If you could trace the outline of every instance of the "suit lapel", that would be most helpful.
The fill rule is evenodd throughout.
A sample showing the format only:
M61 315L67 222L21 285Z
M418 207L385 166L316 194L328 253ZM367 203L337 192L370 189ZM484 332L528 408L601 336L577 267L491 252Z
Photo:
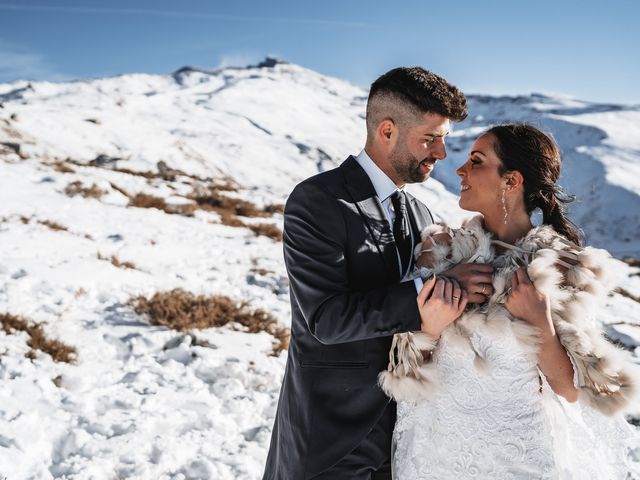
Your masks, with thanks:
M340 167L344 176L346 188L358 210L375 242L377 250L382 257L387 269L392 276L400 276L400 267L398 263L393 234L382 205L368 176L351 155Z
M414 247L421 242L420 234L424 228L432 224L433 222L430 211L414 197L406 191L407 199L407 208L409 219L413 233ZM412 268L413 266L413 255L412 257Z

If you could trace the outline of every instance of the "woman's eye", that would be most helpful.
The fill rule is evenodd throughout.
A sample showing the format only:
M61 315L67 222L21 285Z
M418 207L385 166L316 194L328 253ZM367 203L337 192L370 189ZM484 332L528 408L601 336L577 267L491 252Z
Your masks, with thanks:
M471 162L472 166L477 165L481 163L481 161L476 159L471 159Z

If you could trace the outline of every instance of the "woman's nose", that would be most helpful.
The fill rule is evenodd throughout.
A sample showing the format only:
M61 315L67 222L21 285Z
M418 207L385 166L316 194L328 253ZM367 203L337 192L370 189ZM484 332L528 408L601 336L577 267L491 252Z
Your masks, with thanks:
M462 165L456 169L456 174L461 177L463 177L466 173L464 169L465 164L464 166L464 164Z

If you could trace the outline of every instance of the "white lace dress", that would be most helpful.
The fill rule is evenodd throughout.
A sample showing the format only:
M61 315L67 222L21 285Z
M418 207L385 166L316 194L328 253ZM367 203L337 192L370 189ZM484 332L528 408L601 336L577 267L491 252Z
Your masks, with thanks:
M554 393L537 367L535 355L524 352L512 332L509 321L477 328L470 338L474 350L487 360L488 368L479 368L474 362L476 355L467 341L445 331L432 357L438 376L438 388L431 399L412 402L398 401L398 415L393 438L393 464L394 480L530 479L547 479L604 480L640 478L628 473L635 466L620 460L628 457L637 435L621 416L607 417L580 403L569 403Z

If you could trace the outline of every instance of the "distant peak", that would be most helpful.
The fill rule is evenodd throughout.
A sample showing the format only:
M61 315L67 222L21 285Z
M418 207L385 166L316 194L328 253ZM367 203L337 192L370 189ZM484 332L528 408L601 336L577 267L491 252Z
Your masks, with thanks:
M266 58L262 61L256 65L252 65L246 67L248 68L272 68L277 65L282 64L287 64L288 62L273 56L266 56Z

